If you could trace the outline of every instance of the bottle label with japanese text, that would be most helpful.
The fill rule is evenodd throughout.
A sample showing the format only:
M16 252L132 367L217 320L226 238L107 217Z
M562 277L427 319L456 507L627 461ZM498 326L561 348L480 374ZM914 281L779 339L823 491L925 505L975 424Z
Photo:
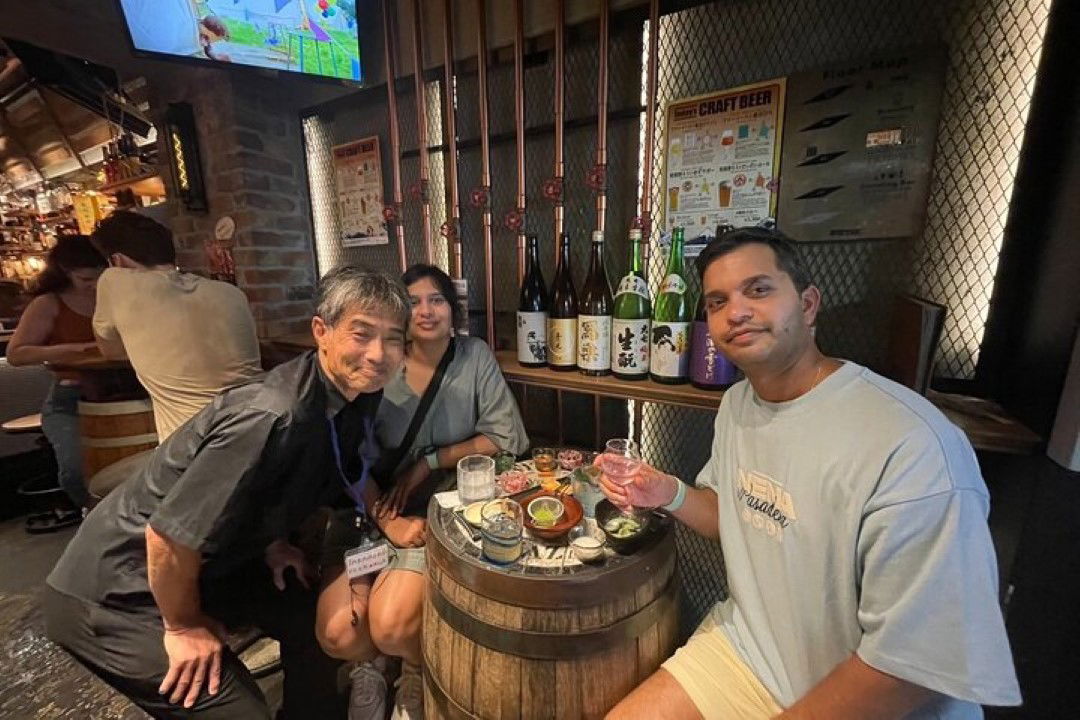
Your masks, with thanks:
M643 376L649 373L649 336L650 320L646 318L628 320L614 319L612 323L611 345L612 349L612 370L619 375Z
M547 326L548 314L544 312L519 312L517 314L517 356L520 363L536 364L545 363L547 358Z
M689 372L690 330L691 322L663 322L654 320L651 327L650 358L650 372L654 375L666 378L686 378Z
M612 317L608 315L583 315L578 316L578 335L577 364L581 370L605 371L611 369L611 347L610 343L612 323Z
M576 364L577 356L577 318L563 319L549 318L547 336L548 360L549 366L572 367Z
M672 293L681 295L686 293L687 289L687 284L684 278L680 275L676 273L672 273L665 277L660 287L659 293Z
M647 284L644 279L634 273L630 273L622 278L616 290L615 297L625 294L630 294L637 295L646 299L649 299Z

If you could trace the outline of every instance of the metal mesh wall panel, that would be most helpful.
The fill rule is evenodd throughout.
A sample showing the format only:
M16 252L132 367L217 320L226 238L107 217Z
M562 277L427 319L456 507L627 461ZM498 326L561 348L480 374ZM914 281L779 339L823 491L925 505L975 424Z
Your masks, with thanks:
M660 17L659 106L684 97L914 47L944 46L948 59L925 230L913 238L802 244L804 254L824 297L818 337L825 351L875 368L883 357L892 295L907 289L948 306L948 315L938 359L938 376L962 379L973 378L1051 0L724 0ZM654 227L659 227L662 186L663 112L659 112L655 147L641 149L640 121L633 118L609 124L608 268L614 280L625 270L625 231L637 211L639 152L652 152ZM645 403L631 411L641 412L645 456L656 465L691 480L707 459L712 433L711 413ZM501 226L504 214L515 206L515 156L513 140L491 146L496 311L511 314L517 298L515 235ZM566 130L564 197L578 280L584 276L588 234L594 224L594 195L583 179L595 161L596 126L592 123ZM721 559L715 545L681 531L678 539L685 591L684 631L692 626L724 589ZM552 205L540 196L541 184L552 175L553 139L550 132L538 132L527 143L528 230L539 235L545 275L550 283L554 262ZM610 107L613 112L641 106L643 29L614 24L610 55ZM468 206L468 191L479 182L479 149L466 147L459 158L464 262L474 311L483 309L483 254L479 211ZM358 108L308 124L310 155L316 155L331 142L342 142L376 132L385 137L385 96L368 93ZM595 115L597 41L573 41L566 52L566 116L569 122ZM553 69L551 54L525 69L526 126L537 130L552 123ZM491 133L513 133L513 66L490 69ZM478 138L476 76L458 76L458 135L464 142ZM329 191L323 160L311 160L312 194L317 226ZM435 233L445 217L440 153L432 153L433 224ZM414 103L410 92L399 96L403 149L416 148ZM410 260L421 258L418 203L406 198L405 218ZM442 141L438 83L430 83L428 96L429 140L433 147ZM356 261L397 265L391 254L359 249ZM405 188L417 181L418 161L412 155L402 162ZM662 274L663 258L654 249L650 277L654 292ZM342 255L320 241L320 270L324 267L323 253Z

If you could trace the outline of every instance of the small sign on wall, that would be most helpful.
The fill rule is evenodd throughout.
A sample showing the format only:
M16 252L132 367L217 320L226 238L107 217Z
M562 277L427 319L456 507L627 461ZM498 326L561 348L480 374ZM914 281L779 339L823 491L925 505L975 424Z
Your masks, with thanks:
M388 244L388 234L383 215L383 187L378 135L332 147L337 204L342 236L342 246L347 248L362 246Z
M777 220L779 229L797 240L814 241L910 237L921 233L926 210L945 68L945 52L921 49L794 75L789 80L788 106L782 156L783 179Z

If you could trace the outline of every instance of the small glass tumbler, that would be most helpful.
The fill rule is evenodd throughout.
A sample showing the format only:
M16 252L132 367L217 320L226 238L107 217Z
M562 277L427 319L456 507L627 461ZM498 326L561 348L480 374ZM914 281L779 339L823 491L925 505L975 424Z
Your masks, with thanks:
M600 476L602 472L600 467L591 464L580 466L573 471L572 480L573 495L581 503L585 517L595 518L595 507L605 496L599 484Z
M556 451L552 448L548 447L537 447L532 450L532 456L535 467L539 474L551 476L558 467Z
M483 555L492 563L504 565L516 562L522 554L523 524L523 509L518 503L507 499L496 499L484 504L481 510L481 544Z
M495 475L495 461L490 457L482 455L469 455L458 461L457 468L457 488L461 502L465 504L493 498L496 494Z

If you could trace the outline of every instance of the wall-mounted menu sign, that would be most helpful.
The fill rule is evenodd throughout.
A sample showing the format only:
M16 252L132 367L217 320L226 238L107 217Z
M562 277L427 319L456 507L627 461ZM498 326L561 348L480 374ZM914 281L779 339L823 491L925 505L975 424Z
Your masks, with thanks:
M383 189L378 136L373 136L349 143L332 147L339 219L341 224L342 247L388 244L388 235L383 216Z
M782 78L674 102L667 107L665 131L665 163L664 228L684 227L687 241L691 242L702 234L714 235L718 223L739 226L754 225L774 215L776 182L775 175L779 161L781 126L786 81Z
M782 181L777 227L793 238L808 241L911 237L921 232L924 221L943 82L945 57L944 52L923 49L791 76L782 153Z

